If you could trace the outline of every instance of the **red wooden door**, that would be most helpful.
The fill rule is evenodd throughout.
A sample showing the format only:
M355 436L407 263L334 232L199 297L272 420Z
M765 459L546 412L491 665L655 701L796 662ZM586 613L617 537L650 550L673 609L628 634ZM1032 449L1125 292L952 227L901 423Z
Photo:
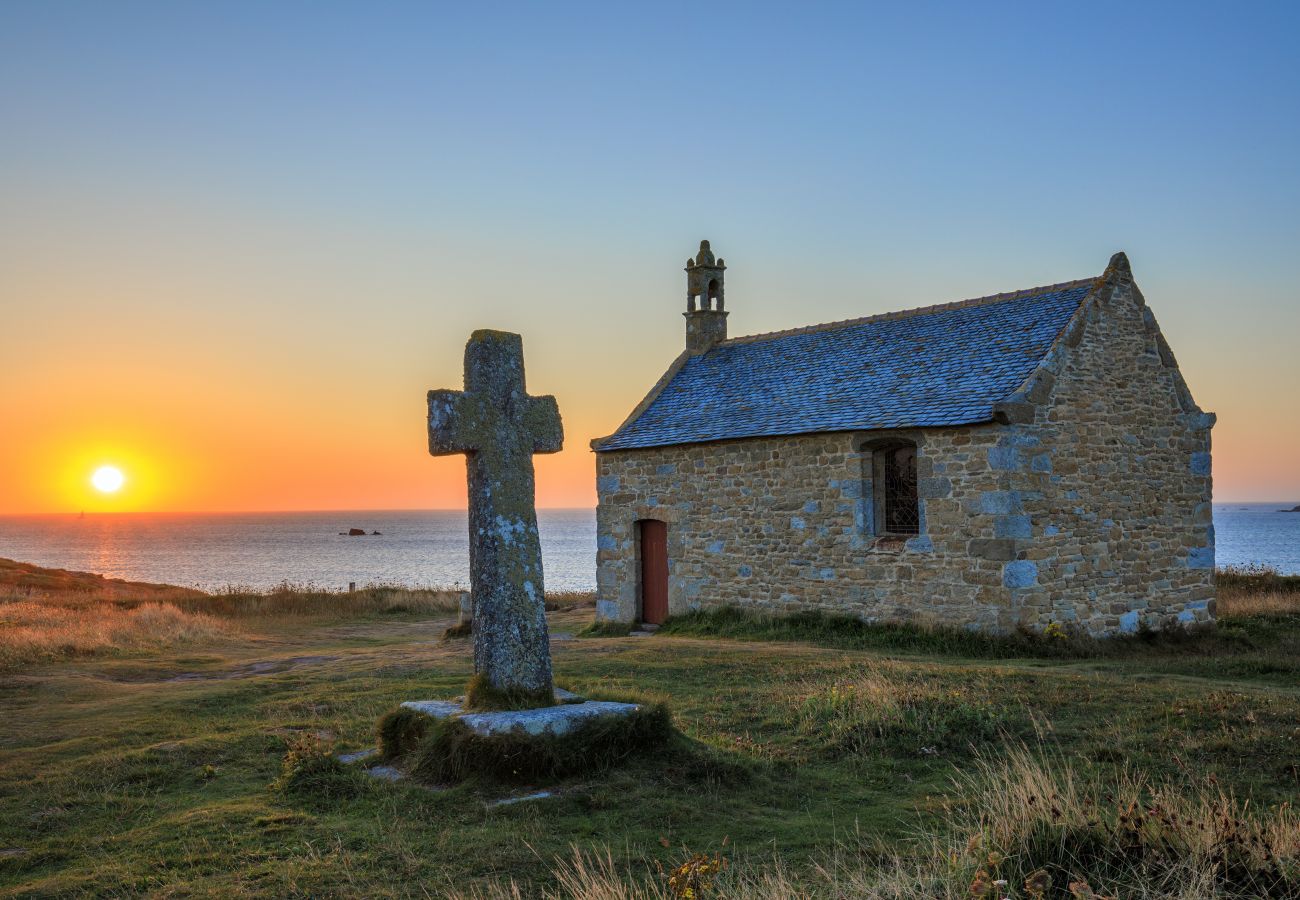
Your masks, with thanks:
M640 521L642 622L649 624L660 624L668 617L668 573L666 535L666 523L655 520Z

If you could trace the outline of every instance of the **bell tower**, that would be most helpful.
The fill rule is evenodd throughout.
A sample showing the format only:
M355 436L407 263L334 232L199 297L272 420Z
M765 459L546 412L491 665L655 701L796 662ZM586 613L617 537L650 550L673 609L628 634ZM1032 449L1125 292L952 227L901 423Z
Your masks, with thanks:
M724 276L726 267L723 259L715 259L708 240L702 240L696 258L688 259L685 269L687 276L687 308L684 314L687 325L687 350L692 356L701 354L727 338L726 318L727 314L724 308Z

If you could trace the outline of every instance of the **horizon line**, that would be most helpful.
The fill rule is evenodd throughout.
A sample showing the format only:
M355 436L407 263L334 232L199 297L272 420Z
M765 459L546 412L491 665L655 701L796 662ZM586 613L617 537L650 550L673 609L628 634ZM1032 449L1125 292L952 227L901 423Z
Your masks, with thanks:
M44 517L119 516L158 515L263 515L280 514L359 514L427 512L432 513L457 512L468 512L468 507L397 507L381 508L370 508L260 509L217 510L95 510L24 512L0 512L0 518ZM1241 505L1292 504L1288 499L1257 500L1213 499L1212 503L1219 506ZM596 511L595 504L588 506L535 506L536 511Z

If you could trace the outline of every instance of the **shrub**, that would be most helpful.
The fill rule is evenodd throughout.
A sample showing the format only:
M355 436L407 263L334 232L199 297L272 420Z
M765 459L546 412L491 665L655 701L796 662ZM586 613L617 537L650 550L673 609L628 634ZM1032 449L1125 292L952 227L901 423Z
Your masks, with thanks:
M323 742L311 737L300 737L291 742L285 755L280 776L272 785L272 790L295 797L330 801L354 797L360 792L362 785L360 774L344 765L328 751Z

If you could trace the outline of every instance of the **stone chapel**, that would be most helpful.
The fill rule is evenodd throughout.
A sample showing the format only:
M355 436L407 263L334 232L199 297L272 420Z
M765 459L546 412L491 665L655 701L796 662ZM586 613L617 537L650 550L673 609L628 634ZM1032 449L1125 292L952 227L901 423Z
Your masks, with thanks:
M654 624L687 610L728 605L764 611L824 610L876 621L930 622L994 631L1061 625L1100 635L1210 621L1214 615L1214 532L1211 516L1211 430L1216 416L1197 407L1122 252L1096 277L945 304L765 334L728 338L723 263L704 240L686 267L686 348L613 435L595 440L598 496L597 617Z

